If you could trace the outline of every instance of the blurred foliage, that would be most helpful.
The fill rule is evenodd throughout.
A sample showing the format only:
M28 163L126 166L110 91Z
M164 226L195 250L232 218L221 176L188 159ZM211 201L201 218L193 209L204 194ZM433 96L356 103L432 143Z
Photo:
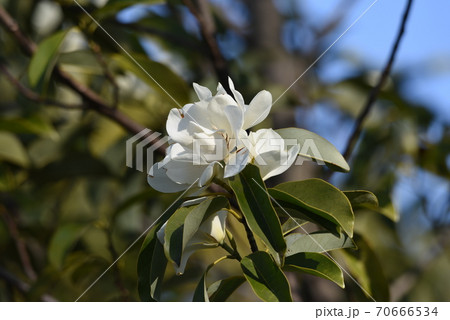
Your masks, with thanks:
M4 74L0 74L0 301L75 300L119 257L118 261L81 299L88 301L138 301L136 263L141 241L122 254L175 198L152 190L147 184L145 174L125 166L125 141L132 135L112 120L88 110L68 110L24 98ZM194 18L179 1L85 0L79 2L117 42L112 41L72 0L1 0L1 4L19 24L25 34L39 45L32 59L23 54L15 39L4 28L0 29L0 61L21 83L41 96L72 104L84 103L80 97L59 82L52 71L56 65L140 124L159 132L165 132L165 120L170 109L191 100L190 84L194 81L211 87L216 81L216 75ZM399 70L383 90L366 123L362 137L352 158L350 173L335 175L331 181L344 190L363 188L372 191L380 201L380 208L359 208L356 212L355 232L359 251L348 249L333 254L352 274L357 270L360 284L378 299L400 301L450 301L449 281L450 259L449 239L450 185L450 125L428 106L411 101L404 89L409 79L408 70ZM325 22L322 31L300 22L295 30L285 27L303 18L299 9L288 12L275 8L272 1L260 0L257 7L252 1L212 1L211 10L221 50L227 61L230 73L246 99L262 89L269 89L276 98L314 61L336 27ZM278 127L297 126L332 134L352 124L372 86L370 68L345 56L333 57L353 65L354 72L331 84L320 77L321 62L283 96L273 107L272 119L260 125ZM341 291L335 284L293 274L295 281L292 289L295 300L364 300L368 297L349 277L345 277L346 289ZM213 252L195 254L184 275L178 278L172 271L166 273L162 301L189 300L206 266L219 257ZM209 282L234 276L240 267L225 260L208 275ZM333 119L333 126L312 128L306 115L320 109ZM317 166L301 166L289 171L285 176L326 176L328 171ZM244 301L257 299L246 284L230 299ZM230 228L236 228L236 242L245 248L244 230L230 219ZM296 34L309 34L313 40L303 44ZM135 65L133 59L139 61L145 71ZM116 43L132 55L132 60ZM115 101L116 89L120 97Z

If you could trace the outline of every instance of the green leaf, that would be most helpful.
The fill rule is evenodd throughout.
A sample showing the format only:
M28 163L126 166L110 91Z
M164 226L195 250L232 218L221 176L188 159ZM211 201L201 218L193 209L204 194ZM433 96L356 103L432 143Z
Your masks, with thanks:
M38 134L39 135L53 137L57 137L58 135L56 131L49 122L40 117L34 116L29 116L26 118L8 118L0 119L0 130L8 131L14 133Z
M284 268L288 270L298 271L320 277L326 279L331 280L342 288L345 287L343 275L341 268L332 260L326 256L319 253L312 253L309 252L305 253L299 253L286 257L285 265Z
M349 165L339 151L326 139L314 133L304 129L296 128L282 128L275 131L284 139L295 139L300 146L299 156L314 160L318 162L323 162L331 169L338 171L348 172L350 169Z
M20 140L14 135L8 132L0 132L0 160L7 161L20 166L24 167L28 167L29 163L29 159L27 153L22 144Z
M209 271L218 262L215 262L207 267L198 284L194 292L193 301L196 302L222 302L226 300L246 279L242 276L236 276L214 282L211 286L207 286L206 278ZM224 259L225 257L221 258Z
M330 232L335 232L328 222L341 226L344 231L351 237L353 235L354 217L351 205L345 194L331 184L319 179L308 179L308 180L289 182L280 184L269 190L270 195L278 201L281 206L291 205L291 208L299 210L303 215L291 217L303 219L306 217L328 229Z
M381 214L385 216L394 222L398 221L399 217L398 213L395 209L392 204L388 204L387 206L383 207L379 207L378 198L371 192L363 190L352 190L350 191L344 191L344 195L345 194L349 200L352 206L353 210L364 209L370 210Z
M279 219L273 207L264 183L260 175L259 169L255 165L248 164L244 170L240 174L230 178L229 183L235 194L240 208L251 231L262 240L271 252L278 264L282 265L283 258L286 247Z
M165 65L151 60L147 56L141 55L134 55L132 59L125 55L113 55L112 59L116 61L124 70L130 71L156 91L160 93L162 97L167 99L172 102L176 102L180 107L189 102L190 92L184 80Z
M363 190L353 190L351 191L343 191L346 196L349 200L353 208L353 209L362 208L377 208L378 206L378 200L376 196L371 192Z
M287 248L286 256L290 256L298 253L305 252L314 252L319 253L344 248L356 248L351 238L346 235L342 233L338 238L334 234L322 232L318 232L316 233L305 234L295 233L286 236L286 240Z
M373 250L365 240L359 235L355 235L354 240L359 250L346 250L341 252L345 259L345 263L347 266L349 271L358 282L358 283L363 289L362 291L367 298L373 297L377 301L390 301L389 286L388 281L383 271L383 267L379 259Z
M156 236L157 232L160 228L169 218L184 201L183 199L179 199L166 209L166 211L154 223L153 227L148 231L140 250L137 263L138 283L138 290L139 296L142 301L155 301L160 298L158 296L164 275L165 267L167 262L163 248Z
M264 301L271 302L278 302L292 301L289 284L284 274L268 253L261 251L257 251L242 259L241 266L245 277L257 296Z
M282 225L282 230L284 235L285 235L293 231L307 223L309 222L306 220L295 218L288 217L288 218ZM286 215L286 211L290 212L289 211L289 209L282 208L285 210L281 210L281 208L276 208L277 213L281 215Z
M67 224L58 228L52 237L49 245L48 252L48 257L50 264L58 269L62 268L65 256L76 243L82 235L84 230L86 229L85 225L79 224Z
M51 36L42 41L39 45L30 62L28 69L28 76L29 82L32 87L36 87L41 80L45 77L46 73L50 71L55 60L55 58L59 48L69 29L67 30L63 30L51 35Z
M236 289L246 281L245 277L241 276L233 276L228 278L220 280L215 282L209 286L207 291L209 296L209 300L212 302L225 302Z
M189 241L197 231L203 221L209 217L212 214L228 206L228 200L224 197L218 197L212 198L210 197L199 204L187 207L183 207L177 210L168 221L165 230L165 237L164 250L169 260L179 266L180 264L182 255Z

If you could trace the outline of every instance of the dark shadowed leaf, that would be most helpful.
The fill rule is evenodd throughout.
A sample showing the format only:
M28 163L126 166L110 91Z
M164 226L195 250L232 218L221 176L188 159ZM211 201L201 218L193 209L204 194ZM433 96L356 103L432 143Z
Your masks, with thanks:
M242 259L241 263L241 267L248 282L257 296L264 301L271 302L277 302L292 301L289 284L284 274L269 254L262 251L257 251Z
M67 224L62 226L56 231L51 240L48 251L48 257L51 264L56 268L61 269L63 265L64 259L66 255L73 247L80 238L83 232L86 228L86 226L82 224Z
M260 175L259 169L255 166L250 164L239 174L229 179L229 183L235 194L240 208L246 220L251 231L261 239L270 250L278 264L282 264L283 257L286 247L279 219L271 202L264 183Z
M363 238L359 235L355 235L354 240L359 250L346 250L341 252L345 259L345 263L347 266L349 271L363 289L362 291L369 299L371 295L376 301L390 301L389 287L388 282L379 259L373 250Z

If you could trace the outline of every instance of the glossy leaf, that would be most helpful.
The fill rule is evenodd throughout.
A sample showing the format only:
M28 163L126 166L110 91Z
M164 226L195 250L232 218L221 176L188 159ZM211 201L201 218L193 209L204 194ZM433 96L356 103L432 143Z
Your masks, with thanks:
M69 30L64 30L54 34L42 41L39 45L30 62L28 69L28 77L30 85L33 87L37 86L38 84L44 77L47 72L50 72L50 69L60 46L68 31Z
M180 106L180 107L189 102L189 90L184 80L164 64L150 60L147 56L139 55L135 55L132 59L125 55L114 55L112 58L124 69L133 73L152 88L161 94L161 96Z
M350 169L349 165L339 151L326 139L314 133L304 129L298 128L282 128L275 131L284 139L295 139L300 146L300 150L299 155L306 158L325 163L331 169L338 171L348 172Z
M280 205L289 204L305 215L291 217L303 219L307 217L323 226L333 233L334 231L325 220L339 226L351 237L353 234L354 216L350 202L344 194L338 189L332 185L320 179L310 179L306 180L282 183L269 190L271 196L277 200Z
M271 302L277 302L292 301L289 284L284 274L269 254L262 251L257 251L242 259L241 266L245 277L256 295L264 301Z
M306 253L299 253L286 257L284 268L290 270L297 271L309 274L330 280L337 284L343 288L345 287L343 275L341 268L332 260L326 256L319 253L312 253L308 252Z
M283 257L286 247L279 219L273 207L264 183L260 175L259 170L255 165L248 164L244 170L239 174L229 179L229 183L235 194L240 208L251 231L262 240L269 249L276 260L278 264L282 264Z
M284 235L285 235L301 227L307 223L308 223L308 221L303 219L295 218L288 217L288 218L282 225L282 230ZM287 209L283 208L283 210L279 210L282 208L276 208L277 213L281 215L286 215L286 211L288 211L289 213L289 209Z
M294 233L286 236L286 241L287 247L286 256L290 256L298 253L305 252L313 252L320 253L338 249L347 248L355 248L355 246L351 239L346 234L341 234L340 237L336 237L334 234L322 232L315 233L306 234Z

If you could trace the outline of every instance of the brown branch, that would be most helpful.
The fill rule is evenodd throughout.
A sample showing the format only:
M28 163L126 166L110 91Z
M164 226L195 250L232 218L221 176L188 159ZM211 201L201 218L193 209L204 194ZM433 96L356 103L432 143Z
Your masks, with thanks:
M37 277L36 273L32 265L30 257L27 250L26 243L20 235L17 225L16 218L18 214L15 205L12 203L8 203L8 201L5 201L4 206L0 207L1 212L4 220L8 228L11 237L14 241L18 255L22 265L23 270L26 275L30 280L35 281ZM12 215L10 211L14 212Z
M191 0L183 0L183 2L197 20L199 25L200 31L208 49L216 73L220 83L221 83L226 91L231 94L231 92L228 83L228 76L229 74L227 64L219 48L215 35L215 26L213 18L209 8L208 2L204 0L197 0L197 8Z
M377 98L391 71L399 46L404 34L406 25L409 15L413 0L409 0L406 7L398 34L387 63L383 71L377 84L370 93L367 101L361 112L356 120L355 125L347 143L347 145L343 154L344 158L348 160L350 157L359 138L361 134L364 122Z
M104 58L99 45L93 41L90 41L90 46L95 56L97 61L101 67L103 71L105 78L109 81L113 88L113 98L112 107L117 108L119 101L119 87L113 75L109 70L107 63Z
M38 94L25 86L9 72L5 65L0 63L0 70L5 76L8 80L23 96L29 100L39 103L44 104L51 105L66 109L86 109L86 107L82 105L78 105L66 104L59 101L47 98L42 97Z
M133 134L141 132L145 127L136 122L117 109L113 108L98 95L88 87L78 82L71 77L57 66L56 66L53 73L59 81L67 86L80 95L87 106L87 108L95 111L111 119ZM10 15L0 5L0 23L4 26L6 30L10 32L19 43L27 56L32 56L37 47L35 43L23 34L18 25ZM164 147L157 148L160 152L164 152ZM156 139L151 143L157 143Z
M0 267L0 278L2 279L7 283L13 286L20 292L24 294L27 294L30 290L30 285L17 278L6 270ZM40 298L42 302L56 302L59 301L52 296L47 294L43 294Z

